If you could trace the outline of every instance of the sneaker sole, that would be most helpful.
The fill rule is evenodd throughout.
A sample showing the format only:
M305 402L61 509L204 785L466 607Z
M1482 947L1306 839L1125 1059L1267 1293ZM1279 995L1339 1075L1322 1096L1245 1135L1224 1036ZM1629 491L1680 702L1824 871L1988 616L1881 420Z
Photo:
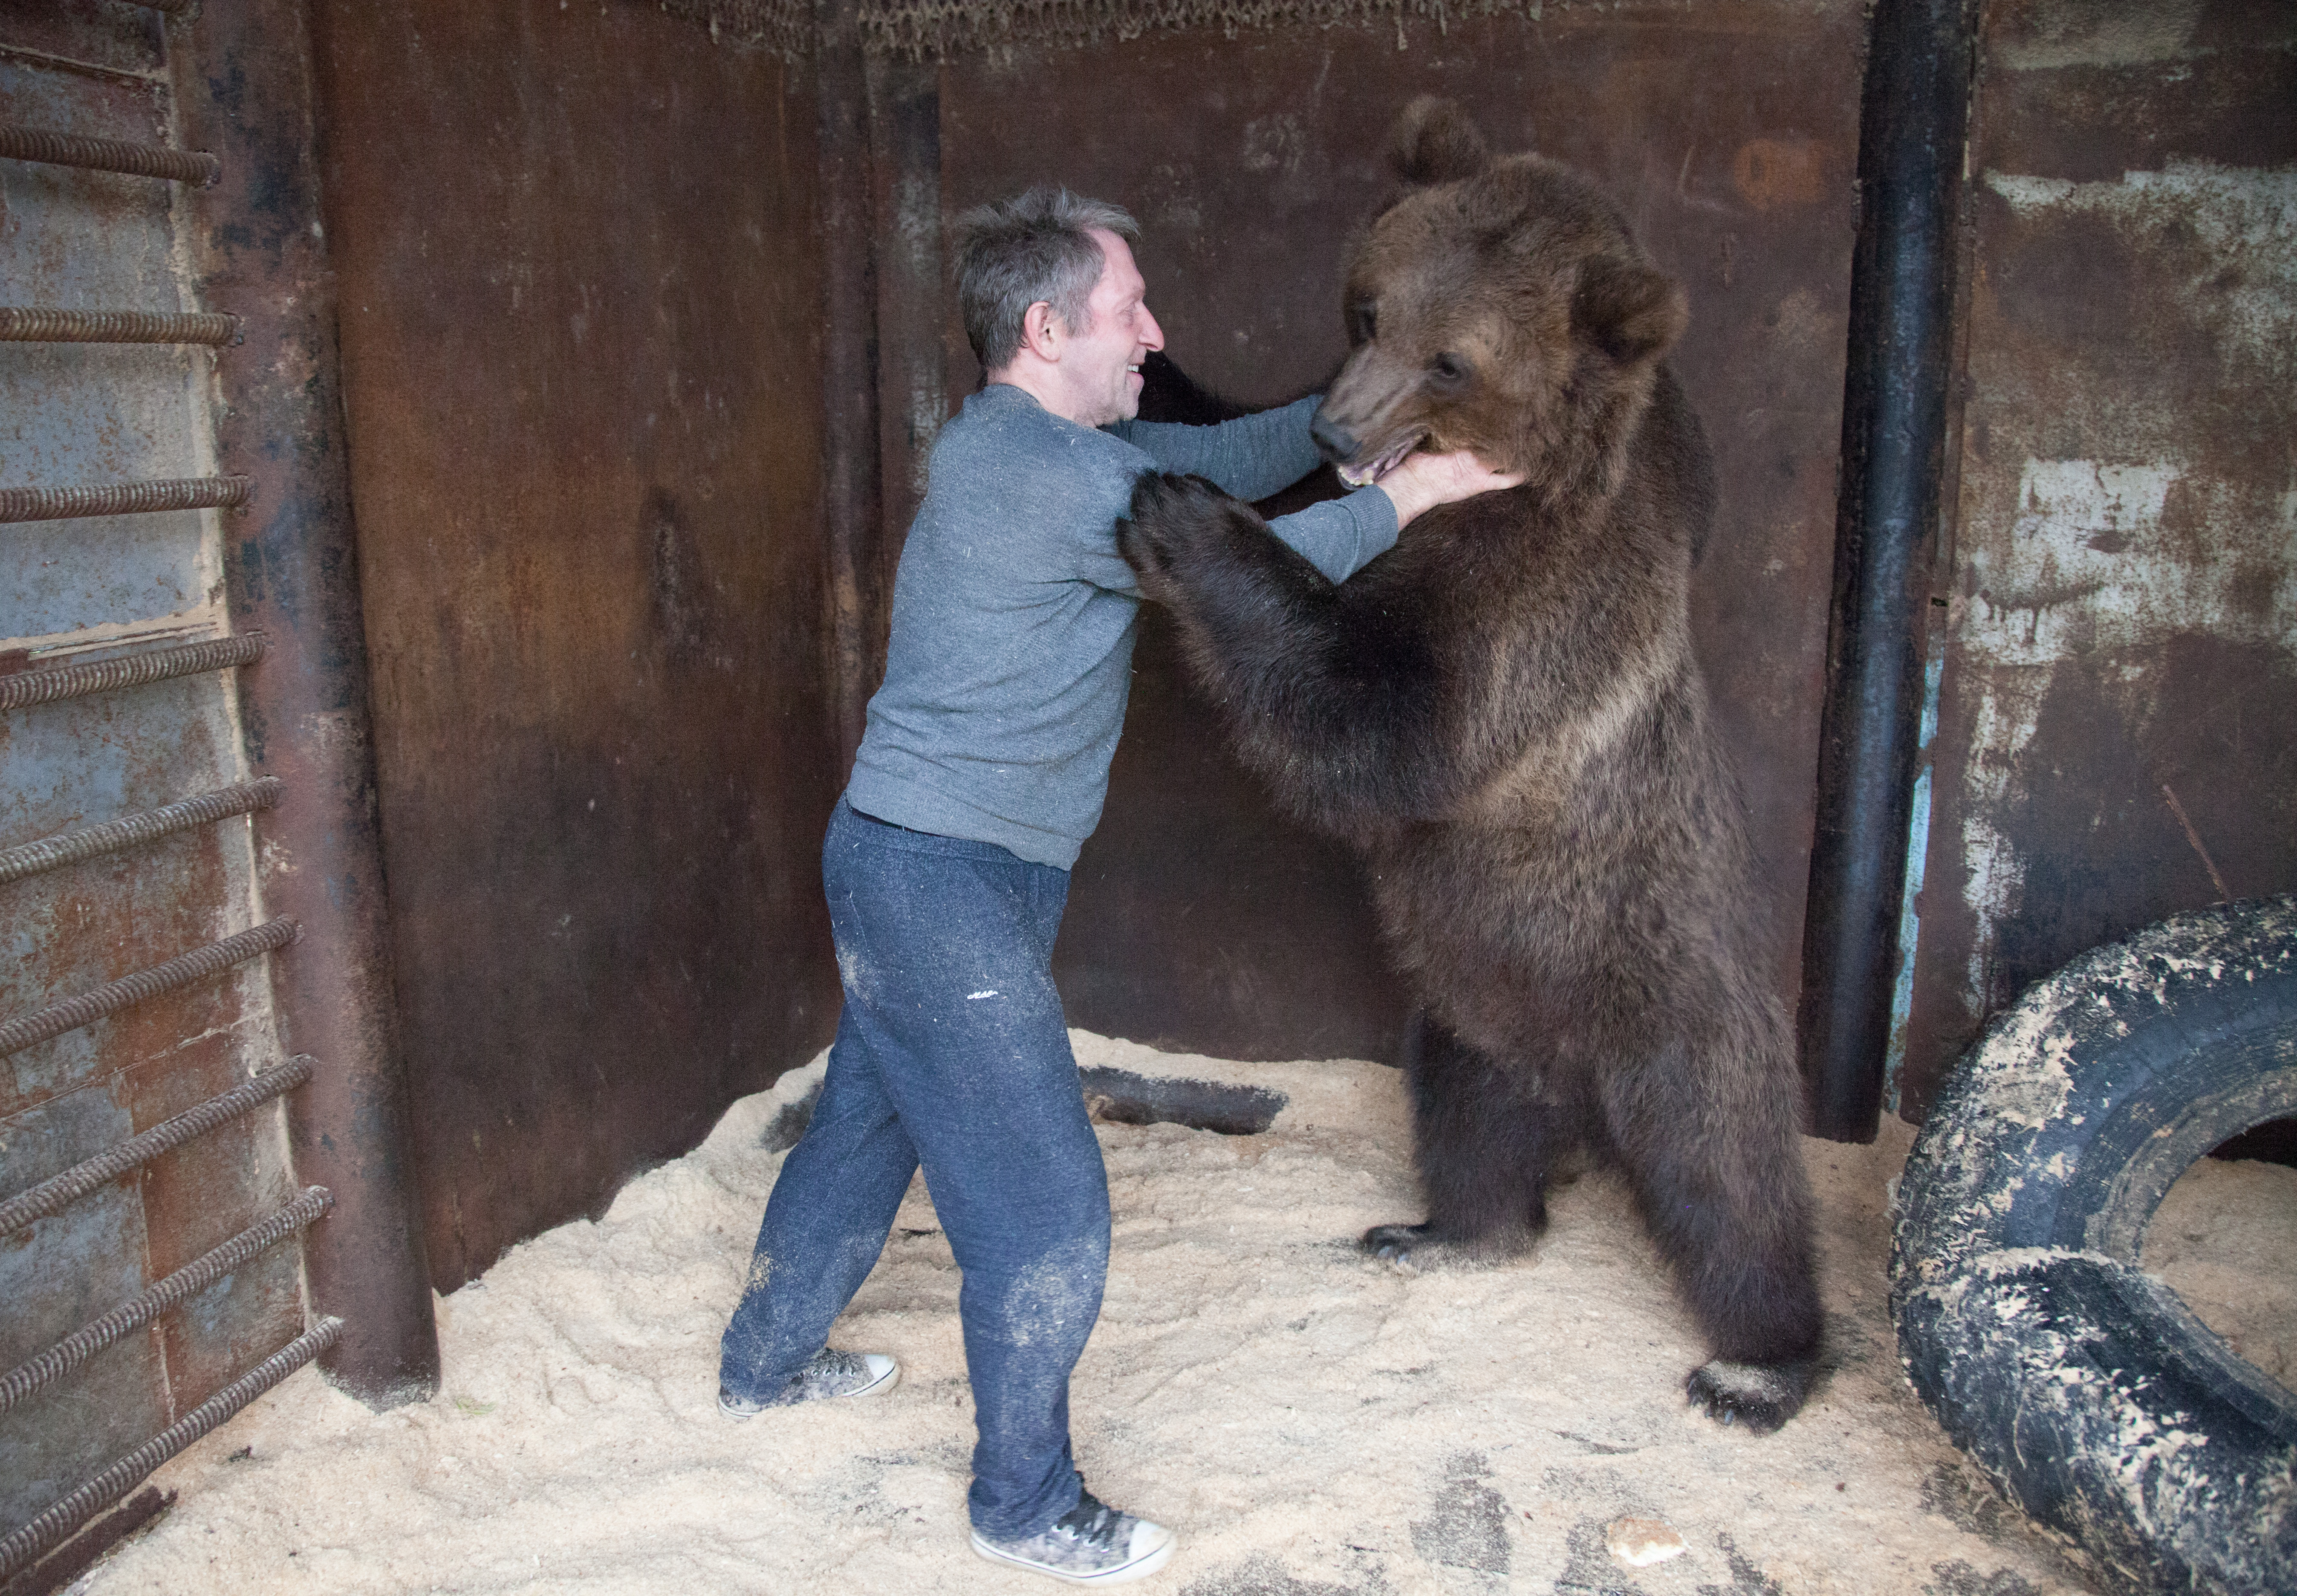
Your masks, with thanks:
M878 1394L891 1390L898 1384L901 1370L897 1362L878 1379L852 1392L844 1393L834 1400L845 1400ZM718 1402L719 1411L728 1419L737 1421L746 1420L767 1410L762 1407L744 1410L729 1404L721 1394ZM799 1403L787 1405L803 1405Z
M1089 1586L1109 1586L1149 1576L1167 1566L1177 1546L1177 1536L1170 1536L1153 1551L1118 1567L1088 1575L1071 1573L1006 1553L987 1542L976 1530L968 1537L973 1550L986 1560L1050 1577L1068 1584Z
M845 1393L839 1400L847 1400L883 1394L891 1390L898 1384L901 1371L900 1365L896 1362L890 1366L885 1374L878 1379L852 1392Z

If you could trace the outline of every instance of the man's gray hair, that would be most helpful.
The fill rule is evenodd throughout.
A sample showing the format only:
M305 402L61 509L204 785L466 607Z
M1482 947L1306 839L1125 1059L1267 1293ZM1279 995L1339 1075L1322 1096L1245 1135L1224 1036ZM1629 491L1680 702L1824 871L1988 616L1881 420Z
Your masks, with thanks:
M959 305L968 341L985 372L1008 366L1022 347L1025 318L1030 305L1048 301L1066 332L1082 333L1091 325L1090 297L1105 267L1102 251L1089 230L1103 229L1133 243L1140 238L1138 223L1123 208L1056 187L1038 186L1017 196L964 211L954 222Z

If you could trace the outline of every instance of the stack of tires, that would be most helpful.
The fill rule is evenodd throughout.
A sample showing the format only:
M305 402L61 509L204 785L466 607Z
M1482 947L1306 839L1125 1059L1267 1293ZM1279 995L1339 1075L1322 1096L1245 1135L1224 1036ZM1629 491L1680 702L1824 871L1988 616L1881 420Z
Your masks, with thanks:
M2297 1592L2297 1397L2239 1359L2136 1262L2145 1227L2172 1181L2211 1148L2260 1123L2297 1117L2297 898L2227 905L2176 918L2085 956L2031 990L1989 1027L1930 1114L1897 1190L1890 1271L1901 1355L1912 1382L1955 1441L2034 1518L2071 1537L2109 1587L2133 1592Z

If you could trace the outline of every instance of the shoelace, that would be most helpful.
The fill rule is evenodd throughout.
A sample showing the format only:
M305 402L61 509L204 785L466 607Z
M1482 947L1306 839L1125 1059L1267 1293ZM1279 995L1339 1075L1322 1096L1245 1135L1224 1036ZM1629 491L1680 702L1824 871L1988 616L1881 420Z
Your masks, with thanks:
M1058 1522L1057 1527L1076 1540L1100 1547L1113 1547L1116 1529L1122 1517L1093 1496L1089 1491L1082 1491L1078 1504Z

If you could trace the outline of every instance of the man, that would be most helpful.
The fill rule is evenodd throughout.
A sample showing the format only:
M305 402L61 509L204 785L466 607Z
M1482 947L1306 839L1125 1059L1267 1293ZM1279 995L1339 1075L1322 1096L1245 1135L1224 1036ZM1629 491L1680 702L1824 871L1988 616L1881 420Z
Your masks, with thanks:
M920 1165L963 1277L960 1312L976 1416L971 1545L987 1559L1079 1584L1112 1584L1155 1572L1173 1553L1171 1531L1099 1502L1083 1486L1069 1452L1067 1381L1099 1311L1110 1237L1106 1177L1048 967L1074 861L1098 819L1126 701L1139 588L1112 536L1142 470L1196 471L1247 500L1267 497L1314 467L1313 399L1209 429L1136 423L1142 359L1164 343L1129 247L1139 229L1119 208L1041 188L959 218L958 284L967 332L988 379L935 440L927 490L898 565L887 670L825 844L824 872L845 1005L813 1120L772 1189L745 1294L722 1341L720 1408L737 1418L800 1401L884 1392L899 1378L892 1358L827 1349L826 1334L876 1262L912 1174ZM1275 532L1338 582L1392 545L1403 524L1430 506L1509 484L1468 456L1418 456L1371 487L1273 522Z

